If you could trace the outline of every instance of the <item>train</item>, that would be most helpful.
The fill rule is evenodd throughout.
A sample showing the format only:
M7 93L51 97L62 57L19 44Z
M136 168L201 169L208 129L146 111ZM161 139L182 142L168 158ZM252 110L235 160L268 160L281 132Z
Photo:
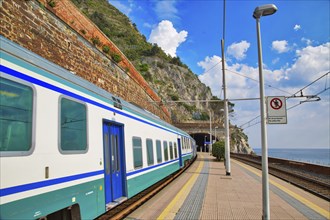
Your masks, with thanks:
M196 143L189 134L175 127L149 112L112 94L0 35L1 50L0 90L0 219L94 219L120 203L134 196L152 185L182 168L196 156Z

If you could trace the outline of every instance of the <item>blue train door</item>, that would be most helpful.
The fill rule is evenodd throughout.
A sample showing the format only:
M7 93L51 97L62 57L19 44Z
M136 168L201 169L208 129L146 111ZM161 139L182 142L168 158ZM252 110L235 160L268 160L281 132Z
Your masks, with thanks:
M125 166L123 130L122 126L114 124L107 122L103 122L103 130L104 152L104 159L105 181L105 200L106 204L113 202L122 197L125 196L126 187L125 180Z
M178 138L178 143L179 157L179 164L181 168L182 166L182 153L181 144L181 140L182 139Z

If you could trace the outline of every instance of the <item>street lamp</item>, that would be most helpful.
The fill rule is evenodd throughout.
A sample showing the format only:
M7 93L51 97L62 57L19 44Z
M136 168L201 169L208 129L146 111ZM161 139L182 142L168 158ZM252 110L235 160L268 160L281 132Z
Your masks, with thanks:
M268 159L267 144L266 115L265 109L266 109L265 103L264 90L264 79L262 70L263 70L261 39L260 32L260 19L262 16L266 16L274 14L277 10L277 7L273 4L269 4L257 7L254 11L253 16L256 20L258 47L258 55L259 73L260 95L260 100L261 122L261 130L262 152L262 186L263 208L263 214L262 218L269 220L270 218L269 194L268 170Z

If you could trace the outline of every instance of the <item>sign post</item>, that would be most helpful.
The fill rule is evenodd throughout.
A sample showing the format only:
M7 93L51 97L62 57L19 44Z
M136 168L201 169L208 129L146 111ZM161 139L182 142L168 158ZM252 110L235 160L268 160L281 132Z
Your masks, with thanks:
M277 97L273 96L269 96L266 98L267 106L267 123L270 124L287 124L287 115L286 104L286 100L284 96Z

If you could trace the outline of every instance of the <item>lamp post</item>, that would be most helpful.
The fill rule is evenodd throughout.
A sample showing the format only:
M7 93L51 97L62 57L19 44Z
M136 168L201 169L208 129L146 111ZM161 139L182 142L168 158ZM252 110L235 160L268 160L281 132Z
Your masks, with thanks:
M264 90L264 84L263 69L261 40L260 31L260 19L262 16L266 16L274 14L277 10L276 6L272 4L269 4L257 7L254 11L253 16L256 20L257 33L258 47L258 55L259 73L260 95L260 100L261 122L261 131L262 153L262 187L263 209L263 214L262 219L267 220L271 219L270 218L269 194L268 170L268 159L267 144L266 115L265 109L266 109L265 103Z

